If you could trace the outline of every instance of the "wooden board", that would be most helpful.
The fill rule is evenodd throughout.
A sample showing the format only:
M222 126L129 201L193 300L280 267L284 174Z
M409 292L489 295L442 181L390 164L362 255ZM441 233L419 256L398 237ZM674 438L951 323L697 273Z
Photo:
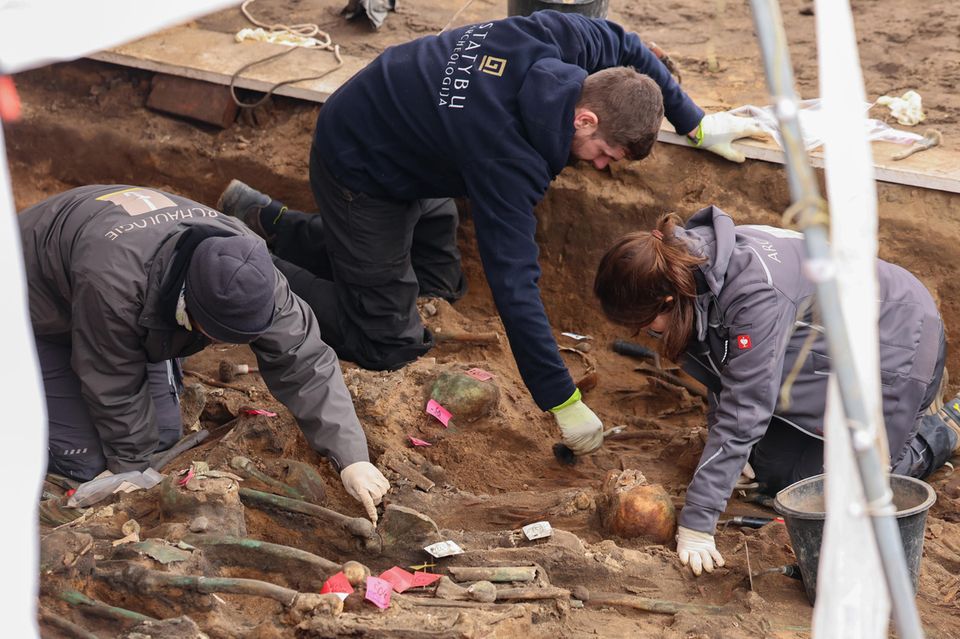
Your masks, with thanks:
M253 41L238 42L229 34L186 26L178 26L120 46L93 54L88 57L105 62L227 85L234 73L245 65L286 50L285 46ZM367 64L368 60L346 55L342 56L343 64L339 69L333 53L325 50L298 48L285 56L248 69L237 80L234 86L264 92L278 82L330 72L320 79L305 81L279 87L275 94L306 100L322 102L340 86Z
M154 75L151 90L148 96L146 106L152 109L197 120L223 128L229 127L236 118L239 108L232 98L228 89L221 85L183 77L159 73Z
M256 42L237 43L230 34L189 26L178 26L121 46L91 55L93 59L131 67L228 85L232 74L245 65L287 49L279 45ZM949 148L939 147L916 154L902 161L892 161L892 154L905 148L901 145L874 143L876 180L928 189L960 193L960 153ZM279 59L248 69L234 84L239 87L264 92L279 81L324 73L336 67L335 57L328 51L299 49ZM319 79L281 86L274 93L294 98L321 103L340 86L368 63L370 59L344 55L342 66ZM747 158L781 164L785 163L784 153L773 142L746 140L736 144ZM684 138L675 134L666 122L659 136L660 142L689 146ZM810 153L811 163L818 168L823 166L822 152ZM711 102L708 98L700 101L702 105Z

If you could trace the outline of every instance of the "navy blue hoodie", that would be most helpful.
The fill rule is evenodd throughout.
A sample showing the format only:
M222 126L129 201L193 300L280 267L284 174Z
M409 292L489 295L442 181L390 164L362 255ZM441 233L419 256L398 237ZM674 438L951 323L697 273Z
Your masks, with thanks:
M333 94L320 111L312 152L346 188L375 197L401 200L466 196L470 199L482 263L521 374L536 403L545 410L565 402L576 389L559 355L540 296L534 208L570 157L575 109L587 74L615 66L631 66L655 79L663 92L666 117L683 134L696 128L704 113L684 94L661 62L632 34L611 22L551 11L539 11L528 17L519 17L473 25L390 48Z

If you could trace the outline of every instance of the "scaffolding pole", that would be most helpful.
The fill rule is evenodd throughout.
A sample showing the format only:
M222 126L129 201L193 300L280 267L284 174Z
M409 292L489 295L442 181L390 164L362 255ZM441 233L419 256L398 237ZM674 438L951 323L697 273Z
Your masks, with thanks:
M778 0L750 0L768 85L772 97L787 160L787 177L793 203L787 214L803 232L807 257L805 272L815 285L833 369L836 376L849 429L854 456L879 552L898 636L902 639L923 639L923 634L897 522L885 466L875 445L868 412L854 363L849 338L843 318L834 262L831 255L828 237L828 213L802 140L798 114L798 100L793 87L793 74Z

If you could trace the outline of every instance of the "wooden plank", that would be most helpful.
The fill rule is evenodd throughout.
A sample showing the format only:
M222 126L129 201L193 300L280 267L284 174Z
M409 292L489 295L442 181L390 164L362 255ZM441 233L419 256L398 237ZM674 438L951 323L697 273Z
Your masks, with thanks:
M288 49L281 45L248 41L239 43L229 34L186 26L178 26L120 46L93 54L88 57L105 62L225 85L229 84L232 74L247 64ZM283 57L249 69L234 83L237 87L264 92L276 83L284 80L317 75L334 70L322 78L283 86L275 90L276 94L304 100L322 102L351 77L366 65L369 61L353 56L342 55L343 64L339 69L332 51L300 48Z
M178 26L130 43L91 55L95 60L221 84L229 84L231 75L246 64L265 58L284 49L281 45L257 42L237 43L230 34L188 26ZM905 148L901 145L874 143L876 180L928 189L960 193L960 152L940 147L916 154L902 161L892 161L891 154ZM264 92L281 80L320 74L334 68L336 64L333 54L327 51L299 49L284 57L249 69L237 81L235 86ZM281 86L275 94L322 103L340 86L368 63L370 59L344 55L342 67L319 79ZM735 144L747 158L781 164L785 163L784 153L771 141L746 140ZM689 146L684 138L675 134L671 126L665 123L658 137L661 142ZM810 156L811 163L818 168L823 166L822 152L813 152ZM711 99L702 97L700 102L705 105Z
M153 78L152 87L146 103L148 108L197 120L223 128L227 128L234 122L239 108L233 100L228 89L221 85L183 77L157 73Z

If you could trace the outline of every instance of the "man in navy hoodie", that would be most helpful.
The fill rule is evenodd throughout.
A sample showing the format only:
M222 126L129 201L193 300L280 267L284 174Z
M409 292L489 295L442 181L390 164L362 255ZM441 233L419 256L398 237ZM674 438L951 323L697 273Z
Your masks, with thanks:
M324 339L343 358L373 370L397 369L432 348L433 338L421 322L415 305L418 295L457 299L465 292L455 234L459 217L451 197L469 197L482 264L521 374L538 407L555 415L565 443L578 455L595 451L603 442L601 420L587 407L561 359L540 296L534 209L552 181L571 160L586 160L601 170L614 160L644 158L652 148L664 111L668 120L694 144L739 162L744 158L730 146L731 140L761 132L754 121L721 113L707 116L686 96L657 57L637 37L612 22L552 11L538 11L532 15L473 25L390 48L333 94L320 110L310 157L310 181L320 215L289 211L282 204L234 179L221 196L218 209L241 218L267 240L294 291L314 308Z

